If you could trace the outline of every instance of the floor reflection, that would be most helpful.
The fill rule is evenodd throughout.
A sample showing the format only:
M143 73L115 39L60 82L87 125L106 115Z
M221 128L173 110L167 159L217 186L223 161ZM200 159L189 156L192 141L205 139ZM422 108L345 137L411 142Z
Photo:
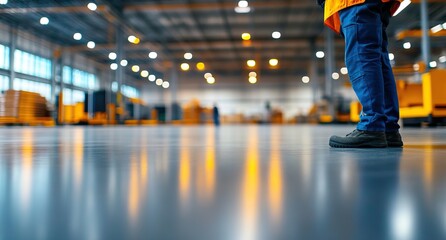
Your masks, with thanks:
M258 239L257 232L258 234L258 225L257 221L259 216L258 211L259 189L259 184L260 178L259 173L260 169L259 168L258 135L258 131L256 127L249 127L247 138L247 150L244 169L244 174L242 182L242 191L241 195L242 199L241 212L240 236L237 238L241 240L248 239Z
M344 132L344 128L305 126L224 126L217 128L212 126L190 127L122 128L101 128L67 127L51 129L31 128L0 128L0 239L251 239L446 239L446 152L441 142L446 140L446 128L433 131L404 130L407 146L403 149L329 149L325 141L332 132Z
M283 190L283 181L281 161L280 136L280 130L277 128L273 128L271 136L271 147L270 162L268 179L269 189L269 206L271 218L273 223L276 227L280 225L281 217L282 219Z

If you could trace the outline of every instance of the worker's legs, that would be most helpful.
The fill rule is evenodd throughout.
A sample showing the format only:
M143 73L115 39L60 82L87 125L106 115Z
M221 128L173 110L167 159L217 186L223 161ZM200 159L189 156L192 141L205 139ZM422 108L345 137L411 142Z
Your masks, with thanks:
M384 132L386 129L386 124L387 118L385 114L384 100L385 96L383 74L382 60L383 26L381 18L381 10L383 3L379 0L367 0L366 3L347 8L341 11L340 15L342 30L345 36L346 49L345 50L345 61L353 88L359 99L363 107L363 111L361 115L361 120L357 127L358 130Z
M381 17L383 25L382 32L383 39L382 44L382 55L381 59L384 83L385 114L387 116L386 127L386 132L396 132L400 127L398 123L399 119L399 105L395 79L392 71L390 62L389 58L388 47L388 39L386 29L389 23L390 18L390 14L391 2L383 5Z

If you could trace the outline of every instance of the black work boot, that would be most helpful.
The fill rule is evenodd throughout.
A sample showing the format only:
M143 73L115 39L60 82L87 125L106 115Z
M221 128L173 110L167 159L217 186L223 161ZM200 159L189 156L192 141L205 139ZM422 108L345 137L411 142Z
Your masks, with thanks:
M386 138L388 146L389 147L403 147L404 144L403 143L401 134L398 132L386 132Z
M333 136L330 138L329 145L334 148L383 148L387 147L386 134L383 132L376 132L368 131L354 130L354 131L346 135L346 137Z

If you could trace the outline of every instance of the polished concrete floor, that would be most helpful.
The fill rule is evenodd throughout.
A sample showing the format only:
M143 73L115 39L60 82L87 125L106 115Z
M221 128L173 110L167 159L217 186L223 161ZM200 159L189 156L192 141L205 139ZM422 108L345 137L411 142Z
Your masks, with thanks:
M397 239L446 239L446 128L424 129L406 129L402 131L406 145L405 149L329 149L327 140L331 134L347 134L353 126L264 126L180 127L163 126L159 127L117 127L111 128L91 127L29 128L0 128L0 239L197 239L216 240L343 239Z

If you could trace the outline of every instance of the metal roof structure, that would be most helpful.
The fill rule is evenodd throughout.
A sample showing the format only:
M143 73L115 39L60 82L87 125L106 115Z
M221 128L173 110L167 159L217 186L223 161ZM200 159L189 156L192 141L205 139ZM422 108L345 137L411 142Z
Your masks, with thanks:
M250 58L257 61L257 69L280 76L304 74L308 73L310 62L316 51L325 49L323 18L323 11L314 0L249 0L250 12L241 14L235 11L238 0L126 0L94 1L97 6L95 11L88 9L87 4L92 1L58 0L38 0L34 1L16 0L9 0L7 5L0 5L0 19L41 34L64 47L68 51L82 52L99 62L110 64L114 61L108 58L109 53L116 50L117 29L122 26L125 43L124 59L128 60L129 66L136 64L153 68L162 73L172 66L178 67L181 62L188 62L194 65L198 62L204 62L207 70L229 75L247 71L246 62ZM395 65L400 66L415 63L421 54L419 37L413 37L415 30L420 29L420 8L417 0L395 18L388 30L391 37L390 49L397 56ZM446 22L446 6L443 0L429 0L430 25L434 26ZM431 39L433 56L440 54L445 48L445 34ZM343 66L343 40L338 36L335 40L336 69ZM272 69L267 62L271 57L280 60L279 67ZM140 44L133 44L127 41L127 37L132 35L140 39ZM241 37L242 33L251 33L251 41L243 41ZM147 57L150 51L158 52L158 58L154 60ZM51 22L47 25L40 25L39 20L46 16ZM86 47L87 41L93 41L97 44L93 50ZM84 36L80 41L73 39L73 34L79 32ZM193 60L185 60L183 55L187 52L193 53ZM412 42L412 48L407 50L402 47L405 41ZM271 38L274 31L278 31L282 34L280 39ZM403 31L407 32L403 39L396 40L396 36ZM133 75L129 67L126 72ZM320 68L323 72L323 63Z

